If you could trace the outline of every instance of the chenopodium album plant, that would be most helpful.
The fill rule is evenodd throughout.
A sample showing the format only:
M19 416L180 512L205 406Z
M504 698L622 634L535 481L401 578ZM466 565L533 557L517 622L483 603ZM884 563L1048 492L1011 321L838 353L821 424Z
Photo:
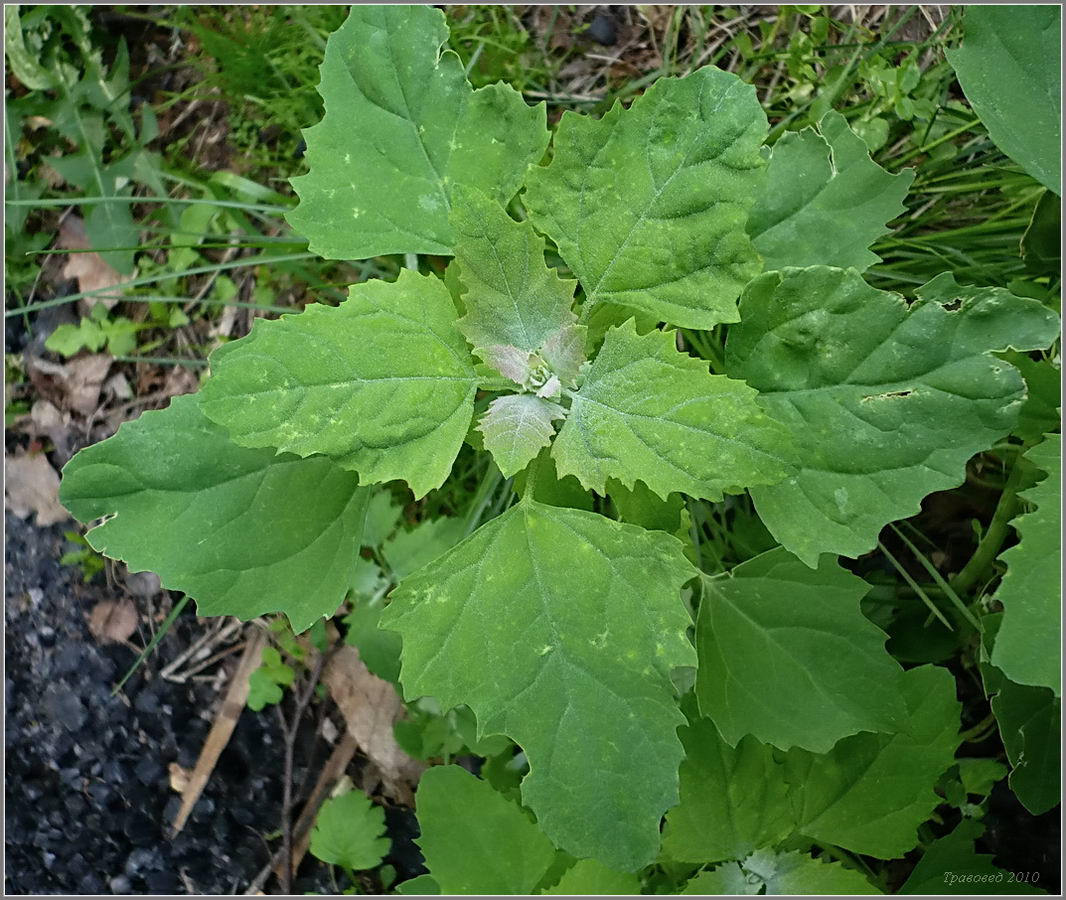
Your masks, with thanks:
M878 259L868 248L899 212L913 173L886 174L838 113L763 150L768 124L751 85L712 67L656 82L627 109L617 104L601 119L565 112L550 147L544 104L530 107L506 84L471 89L433 7L357 7L328 44L321 83L326 115L307 135L309 174L295 180L301 202L289 219L323 257L353 259L396 253L454 256L444 278L403 269L396 281L354 284L346 302L256 323L249 336L216 349L204 388L122 427L115 437L82 451L65 469L62 500L82 522L105 518L88 536L94 547L197 598L201 614L249 617L282 610L298 631L335 612L350 587L372 485L403 480L418 499L444 484L465 440L522 486L516 503L398 585L380 621L402 637L402 691L474 711L480 735L505 734L521 747L530 766L519 793L537 824L487 784L450 768L428 772L418 797L427 864L439 890L532 891L559 849L580 860L561 887L615 889L652 860L720 864L693 889L875 890L862 873L802 853L814 842L889 860L910 850L939 800L933 788L962 742L952 674L931 664L905 671L885 649L886 636L859 608L870 586L837 562L872 550L884 525L915 514L926 494L961 484L968 459L1011 433L1027 395L1022 375L995 352L1046 348L1057 339L1057 317L1037 301L939 276L906 298L868 286L860 272ZM985 671L999 716L1024 722L1007 739L1020 796L1036 812L1057 802L1029 747L1034 702L1048 716L1059 695L1055 582L1057 436L1028 453L1043 473L1000 594L1005 610ZM778 547L717 576L698 571L684 551L680 496L712 501L747 490ZM730 323L718 371L685 350L680 329L706 330ZM560 481L570 477L623 511L620 520L561 501ZM515 861L506 871L465 860L474 834ZM547 239L563 265L547 265ZM1019 636L1047 634L1039 649Z

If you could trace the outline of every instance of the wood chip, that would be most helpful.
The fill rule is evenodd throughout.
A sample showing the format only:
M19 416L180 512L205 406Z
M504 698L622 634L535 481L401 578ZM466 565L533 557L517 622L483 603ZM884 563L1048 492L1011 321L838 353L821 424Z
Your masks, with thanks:
M222 752L231 738L239 717L245 706L249 691L249 680L251 675L260 665L263 650L267 641L266 633L260 628L253 626L243 654L223 702L219 708L198 760L186 788L182 793L182 803L172 823L171 838L183 829L194 806L205 788Z

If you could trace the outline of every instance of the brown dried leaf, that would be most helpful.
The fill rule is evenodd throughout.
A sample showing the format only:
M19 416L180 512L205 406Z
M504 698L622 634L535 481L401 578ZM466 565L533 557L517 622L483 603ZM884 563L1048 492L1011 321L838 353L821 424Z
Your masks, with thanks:
M69 255L62 274L65 279L77 279L80 293L117 287L132 279L133 275L123 276L96 252L76 252ZM69 215L61 225L56 245L58 249L86 251L91 248L82 219L75 215ZM103 303L109 310L121 299L122 290L113 293L99 294L84 298L82 302L89 310L97 303Z
M102 387L112 363L112 358L106 354L92 354L71 359L64 365L68 404L71 409L86 415L91 414L98 406Z
M28 356L26 360L26 370L38 395L46 397L61 410L66 409L86 415L93 413L98 408L101 389L113 360L108 354L91 354L77 357L61 365L35 356Z
M139 618L136 607L130 600L107 600L96 603L88 617L88 625L90 632L99 643L126 643L136 630Z
M24 519L32 513L36 514L36 525L46 527L69 519L69 513L58 501L59 477L43 453L29 453L21 452L14 455L7 455L5 461L5 493L7 509Z
M324 670L322 678L346 720L348 731L381 774L383 792L394 801L408 806L413 804L413 789L425 768L424 764L407 755L400 747L393 734L393 724L404 716L404 706L393 685L369 672L354 646L345 646L335 653Z
M163 389L167 396L175 396L193 393L199 389L199 378L194 369L180 365L175 365L170 367L163 384Z

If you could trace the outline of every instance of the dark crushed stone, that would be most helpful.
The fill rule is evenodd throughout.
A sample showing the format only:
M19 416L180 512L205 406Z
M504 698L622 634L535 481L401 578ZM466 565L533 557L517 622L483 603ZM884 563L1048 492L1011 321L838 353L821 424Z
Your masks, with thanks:
M244 713L215 772L183 832L171 841L164 834L180 800L169 787L168 764L174 760L191 769L202 747L217 699L214 688L199 681L178 685L153 676L159 665L152 661L128 682L123 697L111 697L111 687L135 659L133 651L120 645L99 646L89 634L84 615L100 600L114 598L107 585L82 585L78 569L58 566L66 524L42 530L7 514L6 599L6 893L230 893L242 890L267 861L269 848L262 836L278 828L281 793L281 742L275 716ZM200 633L192 616L182 616L156 650L155 660L171 660ZM300 889L332 893L326 868L310 858L301 868Z

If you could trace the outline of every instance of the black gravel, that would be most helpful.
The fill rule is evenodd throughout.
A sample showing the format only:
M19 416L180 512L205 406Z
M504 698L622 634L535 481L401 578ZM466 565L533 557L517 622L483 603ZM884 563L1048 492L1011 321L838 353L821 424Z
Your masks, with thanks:
M85 615L99 600L115 597L111 587L82 585L78 568L59 566L64 526L40 530L8 514L6 572L6 893L230 893L243 890L268 859L266 835L278 828L281 792L282 748L276 716L246 711L183 832L171 841L165 832L180 801L169 785L168 765L175 761L191 770L202 747L217 699L215 687L202 682L176 684L154 676L157 665L144 666L117 698L110 690L136 657L122 645L98 645L88 631ZM201 632L194 616L182 616L157 650L157 660L170 660ZM293 890L331 892L325 868L310 859Z

